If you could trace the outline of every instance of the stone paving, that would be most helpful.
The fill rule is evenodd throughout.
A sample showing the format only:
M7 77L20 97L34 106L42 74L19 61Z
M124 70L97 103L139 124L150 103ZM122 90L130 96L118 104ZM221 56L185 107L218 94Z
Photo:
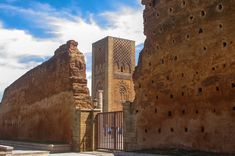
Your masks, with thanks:
M96 152L90 152L74 153L58 153L48 155L50 156L168 156L166 155L150 154L139 153L123 152L116 152L112 153L104 152L100 152L94 151Z

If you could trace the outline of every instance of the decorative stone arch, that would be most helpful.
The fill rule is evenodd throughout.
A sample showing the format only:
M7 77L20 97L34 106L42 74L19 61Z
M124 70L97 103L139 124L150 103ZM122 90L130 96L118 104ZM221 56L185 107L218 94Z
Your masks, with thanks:
M125 70L129 73L131 73L131 66L129 62L126 66L127 69Z
M125 101L129 101L130 99L130 89L128 85L122 80L118 82L115 87L115 96L116 100L115 101L119 103L121 103Z
M114 64L114 71L118 71L119 73L120 69L120 65L118 61L117 60Z
M121 63L120 70L120 72L125 72L125 68L126 70L125 65L124 63L123 63Z
M127 90L125 86L122 85L119 87L119 91L121 99L120 98L121 102L129 101L127 100L129 100L128 95L128 94Z

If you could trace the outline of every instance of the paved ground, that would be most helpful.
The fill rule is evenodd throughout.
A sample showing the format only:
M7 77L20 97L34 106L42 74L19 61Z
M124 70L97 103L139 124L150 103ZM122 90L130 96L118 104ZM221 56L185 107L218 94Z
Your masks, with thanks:
M99 152L85 152L81 153L59 153L51 154L48 156L114 156L114 154L113 153Z
M51 156L168 156L166 155L150 154L137 153L121 152L112 153L102 152L85 152L81 153L66 153L52 154L48 155Z

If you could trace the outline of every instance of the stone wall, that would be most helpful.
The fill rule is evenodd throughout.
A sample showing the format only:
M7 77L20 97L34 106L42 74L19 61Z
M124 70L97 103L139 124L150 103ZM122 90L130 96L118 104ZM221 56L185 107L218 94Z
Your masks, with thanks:
M234 29L235 25L235 0L141 0L145 6L144 15L144 32L147 37L144 48L140 55L139 62L134 74L134 79L136 96L134 104L134 109L137 128L136 139L137 149L168 148L182 148L218 152L235 153L235 99L234 95L235 91L235 68L234 64L235 48L234 39L235 33Z
M5 90L3 98L0 107L0 139L22 140L27 141L50 142L72 143L73 133L73 127L77 123L75 115L76 110L81 109L88 109L92 108L88 89L85 71L86 71L85 63L83 54L77 49L77 42L73 41L68 41L67 43L59 47L55 52L55 54L52 58L26 73L7 88Z

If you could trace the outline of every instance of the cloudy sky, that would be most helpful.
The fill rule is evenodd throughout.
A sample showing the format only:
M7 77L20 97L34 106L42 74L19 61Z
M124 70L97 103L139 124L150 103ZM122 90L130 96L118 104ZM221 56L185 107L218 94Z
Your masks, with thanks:
M140 0L0 0L0 100L5 88L29 70L40 64L52 56L56 48L68 40L73 39L78 41L80 50L85 54L87 63L87 77L89 81L89 87L91 83L91 48L92 43L107 36L112 36L130 39L136 41L136 50L137 58L139 52L142 48L145 37L143 34L143 21L142 17L143 7L140 2Z

